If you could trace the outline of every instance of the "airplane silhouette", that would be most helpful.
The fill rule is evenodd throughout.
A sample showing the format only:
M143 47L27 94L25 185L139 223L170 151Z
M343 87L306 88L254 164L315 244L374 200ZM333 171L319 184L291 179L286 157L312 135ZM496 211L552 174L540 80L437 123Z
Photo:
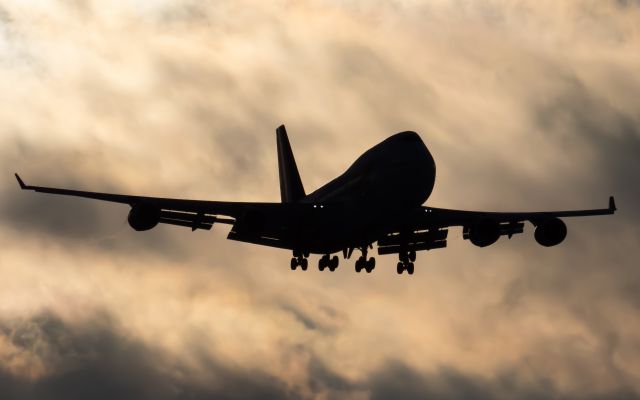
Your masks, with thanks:
M413 274L416 252L446 247L449 226L462 226L464 239L479 247L486 247L496 242L501 237L522 233L526 220L535 226L534 239L542 246L555 246L565 239L568 230L560 217L571 217L613 214L616 210L614 198L610 196L608 208L600 209L545 212L483 212L446 209L423 206L434 188L436 167L432 156L417 133L409 131L395 134L365 152L341 175L310 194L305 193L284 125L276 129L281 203L203 201L137 196L92 192L26 185L19 176L15 175L22 189L45 193L75 196L131 205L127 223L137 231L147 231L160 223L209 230L217 223L233 225L227 239L292 250L291 269L307 270L309 254L320 254L319 269L333 271L338 267L339 259L334 253L342 252L344 259L350 259L356 248L362 253L355 263L356 272L363 270L369 273L375 268L375 258L367 256L376 241L379 255L398 254L397 273Z

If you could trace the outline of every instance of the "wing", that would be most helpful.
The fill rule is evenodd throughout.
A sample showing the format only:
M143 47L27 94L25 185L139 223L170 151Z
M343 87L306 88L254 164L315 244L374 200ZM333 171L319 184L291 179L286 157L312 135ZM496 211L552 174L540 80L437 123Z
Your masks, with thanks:
M446 241L448 234L448 228L454 226L463 226L463 239L469 240L476 246L485 247L494 243L503 235L511 238L514 234L523 233L525 221L529 221L536 227L534 237L539 244L547 247L556 245L563 241L566 236L567 230L566 226L560 218L605 215L615 214L616 208L615 201L612 195L607 208L583 210L533 212L490 212L457 210L429 207L421 207L417 212L410 215L394 232L383 237L378 240L378 250L379 254L401 253L407 251L429 250L446 247Z
M281 204L277 203L220 202L216 201L190 200L140 196L93 192L56 188L26 185L19 175L15 174L17 180L23 190L32 190L36 192L87 198L92 199L129 205L133 208L129 216L129 221L133 228L139 230L145 230L150 229L159 223L191 227L193 229L210 229L214 223L221 223L234 224L236 220L254 211L266 212L270 209L275 209ZM223 218L219 216L230 217L232 218Z
M491 212L469 211L457 210L429 207L423 207L424 212L428 217L430 224L438 224L442 227L455 226L470 226L479 221L489 219L505 223L509 223L525 221L529 221L536 225L539 221L551 218L558 218L587 216L606 215L613 214L616 210L615 201L613 195L609 199L609 204L608 208L598 209L561 211L535 212Z

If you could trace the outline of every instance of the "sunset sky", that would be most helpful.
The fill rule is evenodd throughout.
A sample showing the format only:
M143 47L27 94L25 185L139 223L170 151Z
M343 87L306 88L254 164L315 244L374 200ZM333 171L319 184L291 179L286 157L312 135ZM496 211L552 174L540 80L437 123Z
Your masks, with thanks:
M0 0L0 399L66 399L482 399L634 399L640 394L640 0L230 0ZM504 237L488 248L478 248L463 240L460 229L450 229L448 248L419 253L414 276L395 274L396 256L379 257L373 274L355 274L353 260L343 261L336 272L319 272L313 255L307 272L289 270L290 252L225 240L229 226L217 225L210 232L163 225L149 232L135 232L126 224L127 206L20 191L12 173L18 172L31 184L154 196L235 201L280 201L274 128L285 123L307 193L343 172L358 155L395 132L418 131L438 165L436 184L427 206L492 211L535 211L606 207L608 195L615 195L619 211L615 216L567 219L568 237L560 247L544 248L534 242L532 225L510 240Z

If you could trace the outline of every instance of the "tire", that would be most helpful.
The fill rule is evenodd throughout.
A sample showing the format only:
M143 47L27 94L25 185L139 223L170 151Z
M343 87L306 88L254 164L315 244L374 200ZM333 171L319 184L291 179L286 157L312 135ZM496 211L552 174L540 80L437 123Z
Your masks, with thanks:
M338 256L333 256L331 259L330 264L330 268L332 271L336 269L338 267L339 263L339 261Z
M414 271L414 263L409 263L407 269L408 273L411 275L413 275Z
M298 265L297 260L296 258L292 258L290 264L291 270L296 270L296 269Z
M397 265L397 272L398 274L402 274L404 270L404 264L402 262L398 262Z
M371 259L367 261L366 265L366 269L367 273L371 273L374 270L375 266L375 260L376 259L372 258Z
M303 271L306 271L308 267L308 261L307 259L303 259L301 262L301 267Z

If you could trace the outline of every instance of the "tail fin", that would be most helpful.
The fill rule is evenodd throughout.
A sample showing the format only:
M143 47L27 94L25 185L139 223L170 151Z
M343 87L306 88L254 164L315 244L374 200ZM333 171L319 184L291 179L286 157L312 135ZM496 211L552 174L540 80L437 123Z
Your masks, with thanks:
M276 129L279 174L281 197L283 203L291 203L296 202L305 197L305 192L296 164L286 131L284 124Z

